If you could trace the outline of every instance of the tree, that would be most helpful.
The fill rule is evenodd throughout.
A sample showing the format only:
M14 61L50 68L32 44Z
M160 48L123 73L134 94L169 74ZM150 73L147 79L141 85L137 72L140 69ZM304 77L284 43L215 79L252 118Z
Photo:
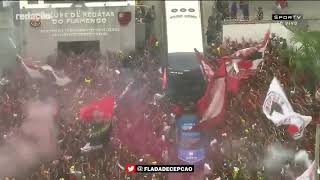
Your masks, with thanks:
M286 51L289 61L289 67L294 79L294 83L303 83L304 86L313 93L315 92L316 88L320 81L320 32L315 32L295 31L291 41L294 42L295 46L289 47Z

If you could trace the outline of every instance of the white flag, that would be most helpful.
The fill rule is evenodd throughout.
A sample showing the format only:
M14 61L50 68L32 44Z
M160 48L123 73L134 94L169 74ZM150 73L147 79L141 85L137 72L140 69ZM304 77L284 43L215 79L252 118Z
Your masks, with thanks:
M313 162L304 173L297 178L295 179L298 180L314 180L315 174L316 173L315 162Z
M304 116L298 113L294 112L294 111L283 90L279 82L275 76L271 83L265 100L263 106L263 111L267 118L273 122L276 126L287 125L293 125L297 127L299 131L292 135L294 139L298 139L302 137L304 129L311 121L313 119L309 116Z
M69 77L65 76L62 72L62 74L59 74L55 71L53 69L50 65L45 65L41 66L42 71L43 70L46 70L51 72L55 78L56 82L55 83L59 86L64 86L68 84L72 81Z
M238 58L241 57L239 58L247 57L255 53L259 50L257 47L251 47L247 48L241 49L232 54L231 57L235 58L238 57Z
M43 79L44 77L44 75L39 71L39 67L30 63L26 63L22 57L20 56L18 56L19 59L22 65L30 77L34 79Z
M304 116L300 114L296 113L294 113L296 114L291 117L289 122L287 123L295 126L298 128L298 132L297 132L292 135L293 139L298 140L296 139L300 139L303 135L305 127L312 121L312 117L310 116Z
M227 68L226 68L228 73L229 73L233 70L234 70L236 74L240 72L241 71L248 70L248 69L252 70L256 70L261 63L262 61L263 63L263 59L248 60L240 59L232 59L232 63L228 64ZM243 67L242 62L244 65L245 63L247 67Z
M275 76L269 87L269 89L265 100L263 106L263 111L267 118L271 120L276 126L279 126L285 124L285 120L287 119L289 114L293 114L293 109L284 92L279 82Z

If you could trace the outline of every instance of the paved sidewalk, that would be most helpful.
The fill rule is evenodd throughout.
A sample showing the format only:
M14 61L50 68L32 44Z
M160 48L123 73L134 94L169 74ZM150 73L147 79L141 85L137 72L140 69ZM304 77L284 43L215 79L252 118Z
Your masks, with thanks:
M295 14L302 14L304 17L304 19L320 19L320 13L319 9L320 5L320 1L288 1L288 6L289 7L285 8L284 13ZM263 9L264 13L264 17L266 20L270 20L275 8L274 1L250 1L249 8L250 12L250 16L256 16L256 10L260 5Z

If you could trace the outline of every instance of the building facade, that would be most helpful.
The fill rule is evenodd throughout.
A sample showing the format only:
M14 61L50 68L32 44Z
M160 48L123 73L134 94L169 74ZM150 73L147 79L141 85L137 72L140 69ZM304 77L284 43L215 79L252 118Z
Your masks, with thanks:
M39 1L31 4L26 1L21 1L19 5L20 11L14 15L15 24L19 32L20 54L25 57L30 57L40 61L45 60L47 56L56 52L60 52L71 53L66 51L67 49L73 53L80 53L86 51L96 50L103 53L108 50L115 51L130 51L135 50L135 13L134 2L130 1L110 2L101 3L103 2L65 3L52 3L43 1Z
M15 7L10 5L14 4L13 5L16 3L2 2L2 7L0 7L0 55L1 59L0 64L0 74L2 73L2 69L14 66L15 64L16 54L17 54L19 50L19 46L17 44L18 38L17 34L17 30L15 26L14 21L13 15L16 9Z
M243 17L239 4L239 1L228 1L222 1L227 4L228 10L231 14L231 7L233 2L237 3L236 4L237 11L236 15L237 19L231 20L226 19L225 24L243 24L244 27L246 23L247 24L257 24L272 23L272 14L276 12L276 8L275 1L248 1L248 5L249 21L242 21ZM320 11L317 10L320 5L320 1L288 1L288 6L284 9L282 13L297 14L303 15L303 25L307 26L309 31L320 31ZM142 1L143 4L149 6L155 6L157 16L154 25L154 32L159 39L163 39L164 34L162 28L160 28L164 26L165 22L162 16L164 13L164 3L161 1ZM201 12L203 33L205 34L207 30L209 17L217 12L217 10L215 7L217 1L213 0L211 1L201 1ZM257 11L259 7L262 7L263 15L263 20L257 22ZM204 44L206 44L205 41L204 39Z

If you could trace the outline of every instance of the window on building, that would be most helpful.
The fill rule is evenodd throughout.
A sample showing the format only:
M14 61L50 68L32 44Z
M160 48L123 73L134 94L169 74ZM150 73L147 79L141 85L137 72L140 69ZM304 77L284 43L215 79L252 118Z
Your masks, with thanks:
M28 4L38 4L38 0L28 0Z

